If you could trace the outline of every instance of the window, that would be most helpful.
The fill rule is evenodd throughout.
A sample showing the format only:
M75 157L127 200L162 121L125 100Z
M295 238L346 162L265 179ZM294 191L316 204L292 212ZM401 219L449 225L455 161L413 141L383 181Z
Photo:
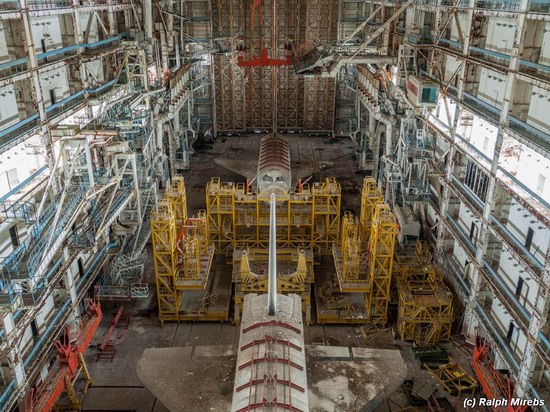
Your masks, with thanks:
M437 102L438 93L438 89L437 88L427 87L422 88L421 103L426 103L433 104Z
M529 250L532 243L534 232L534 230L533 229L529 227L528 230L525 243L524 245L527 250Z
M8 183L8 185L10 190L17 186L20 182L18 176L18 174L17 169L11 169L6 172Z
M489 141L488 137L486 137L484 138L483 151L486 152L487 152L489 143Z
M464 180L464 183L478 196L480 200L485 201L486 196L488 187L489 179L486 173L481 169L476 166L473 162L469 161L466 167L466 172Z
M542 195L542 192L543 194L545 184L546 176L539 174L538 179L536 191L537 194Z

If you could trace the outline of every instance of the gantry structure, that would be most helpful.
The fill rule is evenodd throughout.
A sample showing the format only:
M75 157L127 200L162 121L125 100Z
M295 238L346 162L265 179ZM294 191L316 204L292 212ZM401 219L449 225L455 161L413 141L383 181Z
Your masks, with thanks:
M322 279L315 296L324 296L341 318L351 319L364 304L364 294L377 296L376 307L365 314L384 323L382 312L388 301L389 274L371 285L365 274L373 271L384 274L393 263L389 256L394 230L401 247L409 246L422 235L429 242L436 276L429 270L410 275L399 272L404 285L425 284L437 291L440 272L454 288L456 309L466 312L457 329L472 343L480 336L487 344L495 369L507 369L518 395L534 398L547 394L550 362L548 325L550 256L546 234L550 225L547 174L550 133L548 123L550 6L546 0L421 0L387 1L297 0L233 1L201 0L154 3L118 0L60 1L19 0L0 3L0 151L3 161L18 159L23 148L40 160L23 181L18 180L11 169L5 170L8 192L0 194L3 239L1 269L2 356L0 405L9 409L46 375L45 360L64 328L78 329L87 287L98 279L96 293L105 298L146 296L149 292L142 282L145 245L153 230L157 265L171 259L177 271L166 275L166 288L156 292L166 300L167 321L184 313L197 320L214 303L230 299L194 290L188 282L201 271L196 252L206 245L222 250L240 243L243 251L266 247L263 202L251 197L248 187L214 181L207 190L206 212L188 225L185 221L176 176L189 168L193 143L199 138L237 133L271 131L313 133L353 139L357 150L357 167L373 178L362 198L371 205L357 217L332 212L338 198L323 186L304 186L281 201L281 240L292 248L317 251L324 256L342 256L339 279ZM419 317L403 323L402 338L433 340ZM353 282L359 285L357 303L332 298ZM167 235L175 239L166 259L161 249ZM166 187L166 203L158 204L154 221L148 217ZM178 249L181 236L199 236ZM190 232L170 231L180 225L193 227ZM299 267L298 251L288 259ZM237 258L246 277L246 259ZM395 219L389 215L383 201L395 212ZM440 317L448 305L440 303ZM219 312L225 317L225 302Z
M71 386L81 367L72 361L82 354L92 337L85 298L94 295L96 299L146 298L150 292L142 277L147 256L146 245L150 236L149 215L157 200L157 186L188 167L187 138L192 138L190 109L193 75L191 66L180 60L169 63L167 38L153 39L153 6L138 7L127 2L18 1L1 3L0 12L2 29L0 37L0 85L2 99L0 145L3 160L15 167L10 176L22 172L21 152L33 153L37 166L26 179L9 181L9 190L1 196L2 257L0 261L0 350L3 361L0 370L0 410L10 410L17 404L30 410L52 410L64 387L70 387L71 402L80 397ZM57 355L71 359L69 368L50 368L49 359ZM86 344L75 347L66 344L65 336L85 336Z

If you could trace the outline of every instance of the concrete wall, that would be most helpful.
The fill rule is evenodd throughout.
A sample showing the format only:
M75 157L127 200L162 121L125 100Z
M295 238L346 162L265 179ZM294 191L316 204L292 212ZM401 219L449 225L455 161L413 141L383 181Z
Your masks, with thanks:
M31 27L35 53L42 53L43 51L41 40L43 39L46 46L46 51L50 51L62 47L62 38L58 16L50 16L46 17L35 17L31 18Z
M547 133L550 133L550 129L548 119L548 115L550 112L550 92L547 90L537 86L533 86L528 110L527 123Z
M67 66L63 66L57 69L44 72L40 74L43 97L46 107L50 106L53 104L50 97L50 90L55 90L56 101L58 102L63 99L69 97L70 93L69 85L68 72Z
M509 329L510 322L513 320L504 305L498 299L494 299L490 311L492 317L494 321L493 324L501 333L503 339L506 337ZM514 322L515 327L510 340L510 345L517 357L521 358L525 349L527 341L525 334L521 332L516 323Z
M534 232L531 246L530 247L530 253L534 255L540 262L544 262L544 258L550 242L550 230L543 225L530 213L519 205L513 205L510 211L506 227L523 245L530 227Z
M445 59L446 64L445 65L445 82L449 82L457 70L460 64L459 60L457 59L453 56L448 55Z
M33 149L30 150L26 148L24 143L21 143L2 154L0 161L0 197L10 190L6 173L10 170L17 169L17 175L20 183L45 164L45 160L41 154L35 154Z
M543 34L542 35L541 50L540 54L539 63L545 65L550 65L550 22L546 22L544 27L542 29Z
M515 294L518 284L519 278L523 278L523 285L520 293L517 297L519 302L529 313L533 314L534 300L538 291L538 284L529 273L525 271L516 259L506 250L502 250L500 259L498 272L502 280L508 287L513 294Z
M11 59L9 55L8 46L8 44L6 36L8 33L8 29L9 25L4 24L4 22L0 21L0 63L4 63L10 61Z
M543 156L526 147L523 147L517 163L517 169L514 171L516 178L547 202L550 201L550 159ZM547 178L541 191L538 191L539 176Z
M502 108L502 103L505 91L506 76L502 73L482 67L480 70L480 79L477 97L495 107Z
M460 38L458 34L458 28L455 20L453 19L452 18L451 26L451 30L450 39L454 41L460 41ZM463 31L466 26L467 22L467 17L465 14L461 14L459 13L458 15L460 23L462 29ZM464 33L461 34L464 36Z
M516 25L515 19L506 17L492 17L488 20L487 27L487 36L485 44L486 49L504 53L510 53L512 47Z
M14 124L20 121L19 116L17 102L17 95L14 89L13 84L9 84L0 87L0 127L5 128Z
M79 22L81 30L79 34L80 41L83 42L85 32L87 29L88 39L88 44L98 40L98 25L96 19L97 18L90 13L79 13ZM88 29L88 25L90 17L93 19Z

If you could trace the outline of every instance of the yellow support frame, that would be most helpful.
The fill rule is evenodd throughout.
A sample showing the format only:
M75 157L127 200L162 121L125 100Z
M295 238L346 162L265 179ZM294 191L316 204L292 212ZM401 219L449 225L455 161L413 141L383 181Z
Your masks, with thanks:
M340 235L340 220L341 198L341 187L335 178L326 178L324 182L320 183L314 183L312 188L313 204L313 219L314 223L313 230L313 240L312 244L323 254L330 254L334 243L337 243Z
M235 217L234 208L235 186L233 183L221 182L219 178L212 178L206 188L206 208L207 222L208 244L214 244L217 251L224 251L234 243L234 223Z
M451 326L453 318L452 294L432 265L425 263L426 255L418 252L425 251L425 244L417 244L417 255L402 259L396 272L396 283L399 301L398 312L398 329L401 339L414 341L419 345L428 345L437 344L442 341L448 341L451 337Z
M295 192L277 195L277 237L279 248L315 248L325 254L330 253L333 244L339 241L340 225L341 188L334 178L329 178L321 183L315 183L312 189L307 185L300 185ZM209 242L214 244L218 252L224 252L230 247L267 248L269 239L269 199L260 197L244 184L221 183L219 178L212 178L206 189L206 210Z
M173 211L175 214L175 218L177 227L181 226L186 223L187 217L187 210L186 193L185 182L183 176L179 175L175 175L172 179L171 185L168 186L165 192L164 199L168 201L172 204Z
M177 279L176 260L176 227L175 214L172 205L170 201L163 200L158 203L151 214L151 233L153 254L156 277L156 281L159 315L161 321L177 318L180 304L178 293L176 286Z
M187 224L183 228L185 231L181 241L181 252L182 266L181 277L184 281L195 280L200 280L201 282L206 282L208 275L209 264L205 266L205 259L211 262L210 254L206 221L206 212L201 210L195 218L188 219ZM181 282L178 279L178 286ZM187 289L185 286L181 289ZM196 289L195 285L192 289Z
M387 321L387 310L390 299L390 290L393 268L396 235L397 231L397 222L395 216L387 204L384 203L375 205L370 237L369 241L368 258L371 287L370 292L370 307L368 313L368 323L385 324Z
M348 293L360 292L364 293L370 291L370 284L368 274L365 267L362 266L364 255L361 245L361 239L359 235L360 227L358 220L349 212L345 212L342 221L342 232L340 244L333 246L333 255L340 292L350 292Z
M372 177L369 176L364 178L363 183L361 203L360 221L361 225L361 231L360 235L362 242L362 247L365 248L370 235L375 206L380 203L382 203L384 198L382 189L377 186L376 180Z

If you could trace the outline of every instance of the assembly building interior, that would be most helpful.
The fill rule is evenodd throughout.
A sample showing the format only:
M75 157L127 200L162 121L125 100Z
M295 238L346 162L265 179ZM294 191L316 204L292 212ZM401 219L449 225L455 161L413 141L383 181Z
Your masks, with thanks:
M550 403L550 21L549 0L0 0L0 411L222 412L253 411L338 412L548 411Z

